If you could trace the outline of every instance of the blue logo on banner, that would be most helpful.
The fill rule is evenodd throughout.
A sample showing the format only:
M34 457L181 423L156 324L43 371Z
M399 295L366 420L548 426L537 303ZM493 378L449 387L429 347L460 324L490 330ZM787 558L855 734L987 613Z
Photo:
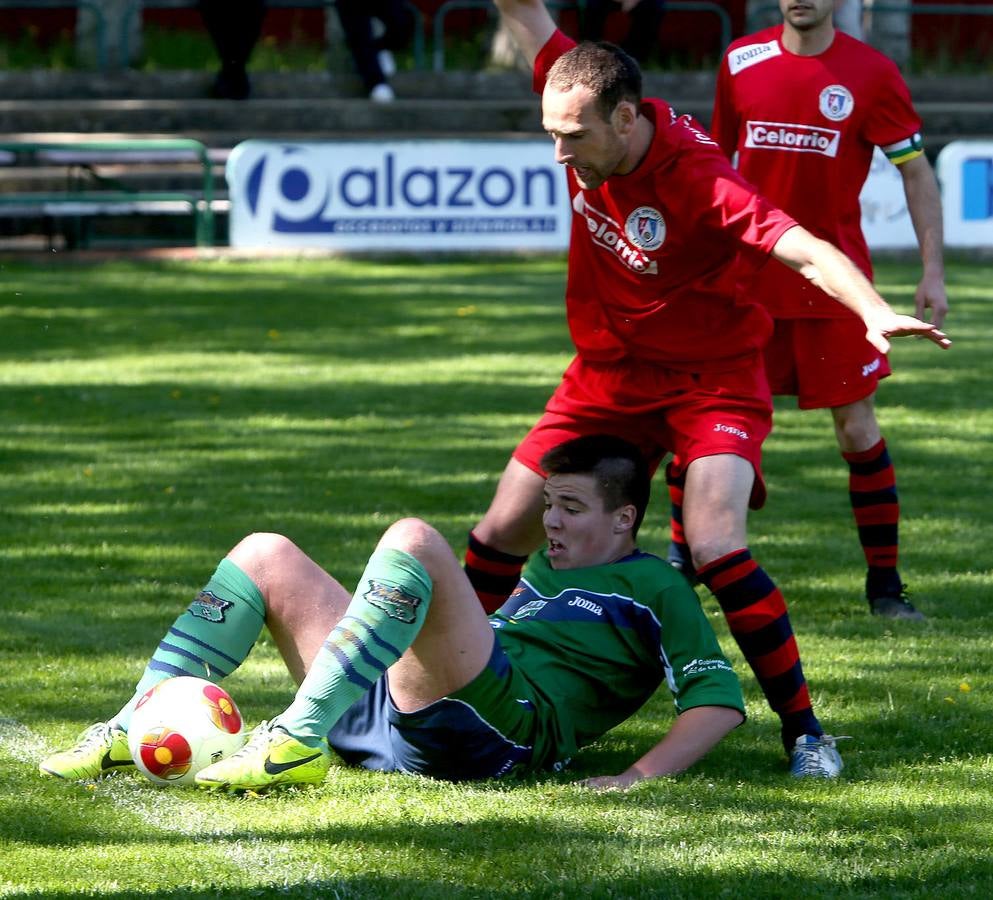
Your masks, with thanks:
M259 158L246 179L246 200L253 216L272 218L264 224L275 232L298 234L554 233L557 226L555 210L558 204L559 172L552 166L511 168L500 167L400 165L396 153L370 154L369 164L334 171L311 154L294 147L282 147Z
M964 161L962 165L962 219L972 221L993 218L993 159L985 158L972 158Z

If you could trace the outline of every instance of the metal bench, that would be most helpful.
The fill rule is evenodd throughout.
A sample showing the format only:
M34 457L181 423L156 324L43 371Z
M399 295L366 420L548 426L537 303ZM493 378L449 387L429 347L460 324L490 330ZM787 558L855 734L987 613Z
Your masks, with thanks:
M69 220L71 224L66 240L85 246L87 235L86 220L95 216L116 215L190 215L192 222L192 239L197 246L212 246L214 242L214 181L212 161L205 146L201 142L189 139L138 139L64 142L0 142L0 166L63 166L67 173L65 190L42 190L7 191L0 195L0 216L23 218L34 216L52 220ZM129 189L118 180L100 172L99 166L115 166L190 163L200 166L200 187L196 190L153 190Z

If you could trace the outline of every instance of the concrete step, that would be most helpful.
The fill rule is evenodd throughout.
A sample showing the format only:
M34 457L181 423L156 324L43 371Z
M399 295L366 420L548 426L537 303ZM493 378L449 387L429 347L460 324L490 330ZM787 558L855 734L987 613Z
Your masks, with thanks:
M993 101L988 99L984 101L925 101L916 104L916 108L923 121L925 137L929 144L934 136L942 134L957 135L961 137L976 137L993 133Z
M213 77L212 72L184 70L145 72L127 70L111 73L32 70L28 71L0 71L0 97L6 100L90 99L206 99ZM521 71L494 70L460 71L438 73L423 71L400 71L392 81L398 96L405 99L484 99L532 97L530 75ZM253 97L257 99L294 99L357 98L363 96L360 82L354 75L329 72L252 72ZM948 76L914 75L906 79L915 103L936 102L991 101L989 76ZM664 71L650 70L644 73L645 95L712 103L715 80L713 71Z
M247 138L297 139L338 137L483 136L541 133L539 106L526 73L518 71L399 72L394 81L399 100L387 105L373 104L364 97L354 76L328 72L262 72L253 74L254 98L241 102L205 99L213 74L200 71L137 72L129 70L116 73L17 71L0 72L0 133L13 139L39 134L185 136L200 139L210 147L228 148ZM993 104L987 79L976 77L910 78L910 87L923 118L929 150L933 152L955 137L978 137L993 134ZM677 110L709 123L714 85L713 72L649 72L645 76L645 94L666 98Z
M87 72L0 71L0 97L6 100L99 99L130 99L153 100L206 99L214 76L211 72L180 70L153 72L137 72L129 70L114 74ZM530 76L523 71L453 71L441 73L414 71L401 71L391 80L397 95L404 99L437 99L485 100L533 97ZM326 72L260 72L252 74L253 99L339 99L364 97L361 83L354 75ZM714 87L714 74L707 72L666 73L650 72L645 75L646 92L658 96L690 96L710 102Z
M0 101L0 133L11 135L29 132L75 132L80 134L102 132L143 132L189 136L208 131L223 131L248 137L294 133L321 135L352 133L407 135L422 133L533 132L540 130L539 104L530 96L517 99L460 99L404 100L389 104L376 104L364 99L317 98L259 99L238 102L197 99L129 99Z
M200 140L210 147L229 148L249 138L289 139L370 138L396 139L418 136L490 137L509 134L542 134L539 105L533 96L499 99L403 99L390 104L376 104L364 99L317 98L259 99L238 102L197 99L115 100L72 100L0 101L0 132L13 140L40 140L39 135L70 134L95 138L100 135L184 136ZM993 133L993 101L926 101L916 105L924 121L927 144L931 151L955 138L983 137ZM707 125L710 117L710 101L686 97L669 97L679 113L690 113Z

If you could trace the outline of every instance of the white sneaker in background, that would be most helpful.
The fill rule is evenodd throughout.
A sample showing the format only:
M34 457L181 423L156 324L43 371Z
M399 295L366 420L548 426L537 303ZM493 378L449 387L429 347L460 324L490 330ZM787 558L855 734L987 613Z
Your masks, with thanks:
M389 103L395 101L395 95L390 85L384 82L377 85L373 88L369 95L369 99L373 102L378 103Z

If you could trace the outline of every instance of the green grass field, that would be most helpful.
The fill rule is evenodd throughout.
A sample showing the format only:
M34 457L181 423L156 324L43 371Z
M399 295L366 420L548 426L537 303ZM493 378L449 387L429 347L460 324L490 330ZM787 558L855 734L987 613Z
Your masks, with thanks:
M746 671L711 597L700 597L742 678L751 717L690 774L597 795L572 784L581 776L620 771L671 722L671 701L661 694L635 718L578 756L571 772L510 784L460 786L337 768L321 788L254 800L156 788L135 775L91 785L56 783L36 775L37 760L122 705L162 632L239 537L253 530L283 531L347 584L354 583L378 534L396 517L417 513L438 526L461 553L466 532L482 514L511 448L537 415L570 355L562 305L563 260L115 262L101 265L0 263L0 561L0 897L422 897L993 897L993 720L991 451L993 412L988 343L993 324L993 266L959 261L949 267L951 351L907 339L893 349L897 375L880 390L880 417L901 478L903 574L927 623L873 620L862 598L863 566L847 502L846 477L825 415L781 407L765 454L771 501L751 522L753 551L786 593L819 714L830 732L847 735L845 776L836 783L797 783L786 775L776 722ZM282 710L292 690L271 642L265 639L227 684L250 722ZM880 289L902 310L911 304L915 266L880 264ZM642 538L645 550L664 549L666 505L660 491Z

